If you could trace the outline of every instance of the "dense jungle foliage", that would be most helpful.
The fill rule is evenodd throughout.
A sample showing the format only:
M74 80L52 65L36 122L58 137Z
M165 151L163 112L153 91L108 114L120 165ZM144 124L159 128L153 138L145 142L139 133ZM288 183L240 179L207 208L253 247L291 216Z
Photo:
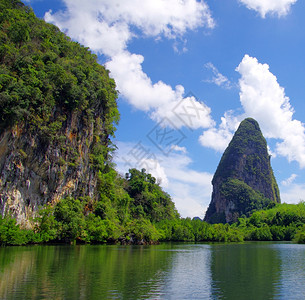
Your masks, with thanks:
M85 213L88 208L88 202L67 198L61 201L54 207L49 205L41 210L40 216L36 219L37 225L34 230L21 229L13 218L0 218L0 244L5 245L20 245L30 243L63 242L98 243L110 242L114 243L119 242L124 244L133 243L148 243L160 241L203 242L232 242L255 241L292 241L305 244L305 203L293 204L277 204L271 209L254 212L250 218L239 218L238 222L233 224L209 224L199 219L180 218L174 209L172 215L160 221L154 215L154 210L140 218L129 217L123 222L117 219L102 218L99 206L89 213ZM129 198L133 203L127 213L136 216L139 210L135 204L135 199ZM125 188L131 189L135 186L129 180ZM145 184L138 176L142 172L136 171L138 180Z
M18 0L0 0L0 7L0 130L21 122L25 123L32 130L38 130L41 136L47 138L47 141L52 141L65 120L66 115L73 111L80 111L86 114L86 119L88 123L95 121L93 113L100 105L104 115L103 126L106 135L112 135L115 129L113 125L119 121L119 115L116 103L117 93L114 80L109 77L109 72L97 62L97 57L86 48L71 40L55 26L37 18L31 9Z

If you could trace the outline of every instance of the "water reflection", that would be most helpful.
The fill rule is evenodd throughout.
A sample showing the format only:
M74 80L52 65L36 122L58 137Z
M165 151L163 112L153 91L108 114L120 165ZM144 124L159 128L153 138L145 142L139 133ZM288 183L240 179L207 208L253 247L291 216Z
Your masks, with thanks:
M41 246L0 248L0 299L235 299L305 299L305 247L300 245L277 243L249 243L247 244L166 244L155 246L74 246Z
M172 265L168 272L164 289L164 294L169 296L173 299L206 299L210 298L211 292L211 279L210 268L211 254L210 245L176 245L175 252L172 261Z
M129 247L107 246L78 246L74 247L58 246L39 246L35 247L28 247L4 248L0 249L0 299L107 299L137 299L144 295L149 295L157 284L158 273L166 271L170 262L170 253L165 251L157 252L154 247Z
M276 251L269 243L251 243L249 244L241 244L219 245L213 246L212 255L211 271L213 282L213 295L220 299L272 299L275 292L275 288L274 283L279 281L280 275L281 260Z
M280 276L280 280L276 284L277 291L274 298L281 299L305 299L305 246L287 243L288 244L276 244L272 246L279 256L281 261Z

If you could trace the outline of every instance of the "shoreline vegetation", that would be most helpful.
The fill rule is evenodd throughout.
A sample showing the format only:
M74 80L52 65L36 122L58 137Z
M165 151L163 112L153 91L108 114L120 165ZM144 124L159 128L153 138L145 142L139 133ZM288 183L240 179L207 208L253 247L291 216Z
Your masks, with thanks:
M299 243L305 243L305 201L298 204L277 204L271 209L256 211L248 218L242 217L234 224L209 224L197 218L180 218L178 215L171 219L165 219L158 221L152 221L148 218L130 219L124 224L108 219L102 219L96 211L85 214L87 202L69 198L65 198L54 206L48 205L41 210L39 216L35 220L35 225L33 229L24 229L17 225L15 219L8 216L0 218L0 242L1 246L36 244L111 244L134 245L149 245L161 242L224 242L265 241L291 241Z
M54 182L48 187L53 191L63 183L68 175L72 178L79 170L88 170L83 178L95 178L94 197L86 197L82 191L73 191L81 196L65 196L62 200L51 201L51 194L46 194L49 203L41 207L35 218L30 221L31 229L22 228L10 212L10 207L6 206L8 197L1 199L0 204L5 216L0 216L0 246L17 245L59 243L74 244L78 243L91 244L116 243L127 244L149 244L168 241L213 242L270 241L293 240L301 243L305 243L305 202L296 205L288 204L276 204L268 210L252 211L250 217L241 217L235 224L209 224L198 219L181 218L178 213L170 196L162 190L157 180L144 170L132 169L123 177L118 174L112 162L113 151L117 148L112 142L119 119L119 113L117 107L117 93L114 80L109 77L109 72L97 62L97 57L86 48L72 41L54 25L48 24L37 18L31 9L18 0L0 0L0 112L0 125L1 133L11 134L13 128L19 125L23 128L24 140L30 135L36 145L35 149L18 142L18 134L11 158L15 157L17 161L11 161L5 178L0 178L1 193L8 193L13 189L18 190L20 182L28 180L22 172L17 179L13 167L17 165L26 166L29 171L33 169L32 162L36 160L38 155L44 159L47 155L47 149L53 149L58 154L56 158L48 157L54 166ZM78 117L79 125L71 129L70 140L82 142L82 133L88 130L88 136L82 146L86 146L86 157L65 135L68 120ZM25 200L21 212L27 204L27 198L21 198ZM48 176L44 180L47 188Z

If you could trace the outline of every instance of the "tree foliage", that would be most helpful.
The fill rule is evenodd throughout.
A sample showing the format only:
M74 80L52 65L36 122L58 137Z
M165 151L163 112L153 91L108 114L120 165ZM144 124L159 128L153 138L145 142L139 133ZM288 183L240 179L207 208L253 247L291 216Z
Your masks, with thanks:
M114 208L112 214L101 216L98 206L94 210L88 211L89 199L80 199L66 198L54 205L48 205L41 210L40 215L36 220L36 226L34 230L28 230L22 229L16 224L16 220L10 217L0 218L0 245L20 245L28 243L56 242L73 243L111 243L116 242L137 244L150 243L160 241L203 242L232 242L255 241L294 241L300 243L305 243L305 203L293 204L278 204L272 208L255 212L249 217L239 218L238 222L233 224L209 224L199 219L181 218L177 215L171 218L166 217L158 221L151 221L147 216L129 217L123 220L116 214L120 205ZM127 206L127 210L132 210L132 206ZM125 188L129 188L127 183ZM131 201L134 199L129 196Z
M236 203L236 207L235 209L240 215L244 215L249 217L254 211L259 210L265 208L272 202L270 199L266 198L260 193L252 188L244 182L238 179L229 178L221 187L221 192L227 200Z
M109 77L109 73L102 65L98 64L96 55L92 54L88 49L71 40L55 26L47 23L37 18L31 9L17 0L12 1L0 0L0 8L0 129L7 128L19 122L23 122L40 131L41 135L46 137L50 140L54 139L64 120L63 116L72 111L81 112L85 115L84 119L90 122L95 122L97 127L104 131L104 136L113 135L115 130L114 125L119 121L119 115L116 103L117 93L114 80ZM99 110L103 113L103 119L94 119ZM97 155L99 150L95 149L95 155Z

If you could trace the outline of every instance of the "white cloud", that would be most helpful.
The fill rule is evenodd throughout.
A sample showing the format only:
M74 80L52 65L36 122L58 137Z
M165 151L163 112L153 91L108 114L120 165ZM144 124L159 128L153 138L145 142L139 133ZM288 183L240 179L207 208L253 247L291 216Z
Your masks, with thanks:
M185 147L181 147L177 145L174 145L170 148L173 150L177 152L180 152L186 154L187 153L187 149Z
M210 79L204 80L206 82L213 83L217 85L218 86L228 89L232 88L232 85L229 79L218 71L218 69L210 62L209 62L205 64L205 68L211 70L214 76Z
M208 130L203 132L203 133L199 138L199 142L200 142L202 146L206 147L211 148L217 151L222 152L225 150L232 138L233 134L225 128L211 128Z
M201 187L183 183L182 180L178 182L173 182L172 185L175 189L175 194L171 196L179 213L183 217L191 217L189 218L200 217L202 220L208 207L208 203L204 203L200 198L204 198L200 195ZM210 193L212 191L209 189Z
M187 44L187 40L185 39L182 41L175 41L173 45L173 48L175 52L179 54L186 53L188 50L186 44Z
M281 202L284 203L284 202L287 203L295 204L305 200L305 185L303 184L298 184L292 183L291 185L285 186L286 185L281 186Z
M129 53L127 50L117 55L113 56L111 61L110 61L105 65L111 70L111 74L115 79L120 91L129 101L135 108L147 111L160 107L165 104L171 104L177 99L182 99L182 95L184 91L183 87L177 86L175 90L170 86L160 81L154 84L152 82L150 78L143 72L141 64L144 60L144 56Z
M164 169L160 164L158 160L152 159L143 159L142 163L141 161L142 167L143 169L144 167L147 171L149 173L154 177L155 177L160 184L161 185L165 188L168 187L169 182Z
M207 130L203 132L203 134L199 137L199 141L202 146L206 147L211 148L217 151L222 152L225 150L232 138L234 133L236 130L242 118L242 116L237 117L233 115L233 111L227 111L221 119L221 123L218 128L214 127Z
M180 214L184 217L193 217L198 216L202 218L204 215L210 200L212 189L211 181L213 175L206 172L200 172L193 170L190 166L192 162L191 158L187 154L187 150L183 147L177 146L173 146L177 152L172 152L168 157L154 154L150 147L142 144L143 148L147 150L147 156L154 157L154 159L145 158L139 163L133 155L135 149L138 149L140 143L128 143L118 142L118 151L115 160L118 170L121 174L125 174L129 168L134 167L140 169L144 167L155 177L161 179L161 185L171 196Z
M129 169L134 168L139 170L144 169L154 177L155 177L160 184L164 188L168 186L168 178L163 167L161 166L162 160L155 155L149 147L145 145L141 142L135 143L127 143L119 142L117 143L118 149L117 153L115 155L114 160L117 166L117 169L122 175L128 172Z
M260 64L256 58L245 55L242 61L236 69L241 75L239 82L240 90L240 100L244 113L235 116L233 111L226 112L222 118L219 127L212 127L207 130L200 136L199 140L202 145L219 151L223 151L231 140L232 136L240 121L247 117L251 117L257 120L262 130L263 134L266 138L272 138L278 140L275 151L268 149L269 153L274 157L278 155L286 157L289 162L294 161L298 162L301 168L305 168L305 125L301 122L293 118L294 111L289 99L285 94L285 90L279 84L275 75L270 72L268 64Z
M172 197L178 210L182 217L193 217L197 216L203 218L206 210L210 201L212 190L211 180L213 175L206 172L199 172L190 168L192 161L189 156L183 153L172 153L168 158L161 163L164 168L170 183L166 189Z
M277 81L277 78L270 71L268 65L259 63L256 58L245 55L242 61L236 70L240 73L241 77L239 82L240 86L240 100L246 115L255 118L259 123L264 135L269 138L273 138L281 140L276 146L276 153L282 156L287 157L289 161L297 161L302 169L305 167L305 129L304 124L297 120L293 119L294 112L289 99L285 94L284 88L281 87Z
M289 162L294 161L298 162L301 168L305 168L305 125L298 120L293 119L294 110L290 103L290 99L285 94L284 88L280 86L275 75L270 72L268 64L260 64L256 58L245 55L242 61L236 69L241 75L239 82L240 90L240 100L244 113L235 116L233 111L226 112L222 118L219 127L212 127L202 133L199 140L203 146L212 148L218 151L224 151L229 142L240 121L247 117L252 117L257 120L263 133L266 138L272 138L277 140L275 152L269 148L269 153L275 157L278 155L286 157Z
M183 87L179 86L180 87L176 87L176 93L177 97L171 101L165 102L159 105L156 110L151 113L151 118L159 122L163 119L166 118L170 120L176 128L180 128L185 126L191 129L208 128L214 126L214 122L211 116L211 109L202 102L199 101L193 96L182 98Z
M271 157L272 158L278 157L277 156L277 154L271 150L272 149L268 146L270 145L267 145L267 149L268 153Z
M297 176L297 174L292 174L290 177L285 180L284 180L280 183L284 186L289 186L293 183Z
M239 0L239 1L247 6L247 8L257 11L261 16L263 18L265 18L266 14L275 14L279 16L279 17L287 15L289 13L291 6L298 0Z
M172 109L183 99L184 88L178 85L174 88L161 81L153 83L147 74L143 71L142 66L144 59L143 55L133 54L127 50L128 44L133 38L146 37L152 37L156 39L163 37L171 39L182 38L186 32L200 27L213 28L215 24L207 5L204 1L188 0L181 1L175 0L131 0L127 1L115 0L93 0L85 2L81 0L64 0L67 10L55 13L49 12L45 14L45 20L58 26L74 39L89 47L95 52L106 55L109 59L105 66L111 71L111 75L115 80L120 93L136 108L148 112L156 120L160 120L165 116L173 121L176 126L180 127L184 125L178 120L176 115L172 113ZM210 126L211 118L207 109L206 120L202 119L194 124L194 128ZM183 50L186 51L185 40Z

